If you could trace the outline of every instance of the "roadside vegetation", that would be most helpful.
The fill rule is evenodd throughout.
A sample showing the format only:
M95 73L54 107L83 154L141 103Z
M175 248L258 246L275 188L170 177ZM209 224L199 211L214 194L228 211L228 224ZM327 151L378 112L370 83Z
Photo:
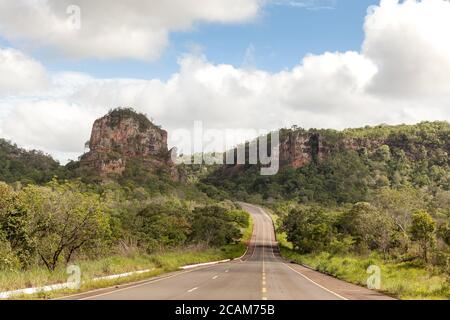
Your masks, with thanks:
M180 265L241 256L251 235L249 216L232 201L238 200L263 205L271 209L276 222L278 238L283 256L348 281L365 285L368 265L378 265L382 271L381 291L406 299L450 299L450 170L449 163L450 143L450 124L446 122L425 122L415 125L381 126L341 131L312 129L307 132L321 138L328 149L323 155L311 144L312 161L297 169L285 165L275 176L260 176L259 166L243 166L231 173L223 167L201 165L177 167L184 182L174 182L163 172L148 172L142 169L142 163L130 162L122 176L114 180L98 182L95 177L78 169L79 162L74 161L63 167L49 157L37 151L26 151L0 139L0 181L0 207L0 291L59 282L66 279L65 268L68 264L80 264L85 278L151 268L154 272L130 278L135 279L177 269ZM281 141L289 134L304 134L306 130L295 128L281 130ZM356 150L341 147L343 141L357 141L363 148Z
M424 122L416 125L380 126L340 131L293 128L281 130L281 140L301 134L319 135L325 149L321 151L311 145L312 161L306 165L296 169L286 166L275 176L260 176L258 166L248 166L235 173L219 168L211 174L201 179L202 188L211 198L220 199L229 198L263 205L271 209L278 228L278 238L283 256L287 259L304 263L318 270L364 286L369 275L366 271L369 265L378 265L382 271L381 291L403 298L414 299L450 299L450 168L449 163L450 143L450 124L446 122ZM352 140L356 149L339 147Z
M381 292L403 299L450 299L449 249L446 234L448 227L443 220L436 218L418 208L411 215L403 229L397 226L392 212L370 203L358 203L347 208L325 208L317 206L304 206L283 203L273 206L272 218L276 221L277 237L282 255L285 259L306 265L319 271L359 285L366 286L368 277L367 268L373 265L381 268ZM388 190L383 190L383 195L387 196Z
M86 185L79 181L59 182L55 179L41 186L30 184L25 186L0 183L0 291L5 291L64 282L67 281L66 266L73 263L80 266L84 280L107 275L146 269L152 269L151 275L175 270L184 265L239 257L245 252L246 242L250 239L252 227L250 216L231 201L216 202L198 194L194 197L156 194L141 187L124 188L116 183L99 186Z

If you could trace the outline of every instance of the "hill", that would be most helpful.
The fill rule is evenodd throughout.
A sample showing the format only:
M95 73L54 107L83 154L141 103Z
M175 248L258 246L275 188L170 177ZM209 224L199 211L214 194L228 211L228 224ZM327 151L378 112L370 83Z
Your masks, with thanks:
M238 199L247 199L252 195L261 195L263 199L294 199L305 202L335 202L339 203L365 201L370 195L371 191L385 187L394 187L409 186L417 188L425 188L431 191L440 189L448 191L450 184L449 156L450 150L450 124L446 122L425 122L414 125L391 126L385 125L340 131L311 129L305 130L300 128L282 129L280 133L280 172L273 176L260 176L258 166L219 166L208 176L201 181L205 184L212 185ZM210 194L215 192L209 188Z

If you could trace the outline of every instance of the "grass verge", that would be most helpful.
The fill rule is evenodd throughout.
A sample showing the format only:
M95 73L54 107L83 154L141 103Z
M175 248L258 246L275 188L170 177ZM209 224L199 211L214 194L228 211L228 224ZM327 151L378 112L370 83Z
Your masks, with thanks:
M150 255L146 254L136 254L130 257L114 256L96 260L76 261L72 264L78 265L82 272L82 287L77 290L66 289L27 295L14 296L13 299L49 299L87 291L146 279L166 273L178 270L181 266L207 262L238 258L244 254L253 232L253 222L249 214L249 226L242 230L243 236L238 243L226 245L220 248L212 248L206 249L192 248ZM42 267L35 267L25 272L17 271L0 271L0 292L33 287L37 287L66 282L68 277L65 267L61 267L52 272ZM117 279L92 281L93 278L135 271L148 269L152 271Z
M381 287L379 291L401 299L450 299L450 277L441 270L432 267L427 268L418 264L407 262L397 262L384 260L378 253L373 253L367 256L362 256L346 254L331 254L327 252L323 252L311 254L300 254L294 251L292 245L286 238L286 234L279 231L280 224L279 217L271 212L271 216L277 229L277 240L279 244L282 257L287 260L306 265L320 272L331 275L339 279L362 286L366 286L367 279L370 275L366 271L369 266L375 265L381 268Z

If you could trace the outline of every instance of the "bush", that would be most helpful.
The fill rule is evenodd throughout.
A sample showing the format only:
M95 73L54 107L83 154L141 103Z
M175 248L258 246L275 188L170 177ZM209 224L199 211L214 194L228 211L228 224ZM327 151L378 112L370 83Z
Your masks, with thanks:
M295 209L291 210L283 222L282 230L286 232L288 241L292 242L295 250L302 253L309 253L325 249L333 239L333 230L330 216L326 214L323 210L317 207L309 207L311 208Z
M243 236L237 226L238 225L235 220L236 216L241 216L236 212L230 213L225 209L216 205L212 206L201 207L194 209L190 217L192 232L190 236L190 240L195 243L205 243L206 245L221 246L231 243Z

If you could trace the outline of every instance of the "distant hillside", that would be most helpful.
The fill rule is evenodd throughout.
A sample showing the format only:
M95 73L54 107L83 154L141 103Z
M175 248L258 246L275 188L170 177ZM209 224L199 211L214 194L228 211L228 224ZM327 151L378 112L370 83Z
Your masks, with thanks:
M424 122L416 125L407 125L391 126L385 125L340 131L332 130L305 130L300 128L284 129L280 131L280 172L274 176L260 176L258 167L245 165L219 167L212 174L203 179L203 183L217 187L220 195L225 190L236 198L244 199L253 194L258 194L267 199L287 198L308 201L321 201L354 202L365 200L370 195L370 191L378 188L408 186L420 188L449 190L450 180L449 160L450 146L450 124L446 122ZM206 188L212 194L213 190Z
M34 150L30 151L20 148L16 145L3 139L0 139L0 181L4 181L9 183L19 181L26 183L43 183L48 181L60 171L60 164L50 156L43 153L43 152Z

